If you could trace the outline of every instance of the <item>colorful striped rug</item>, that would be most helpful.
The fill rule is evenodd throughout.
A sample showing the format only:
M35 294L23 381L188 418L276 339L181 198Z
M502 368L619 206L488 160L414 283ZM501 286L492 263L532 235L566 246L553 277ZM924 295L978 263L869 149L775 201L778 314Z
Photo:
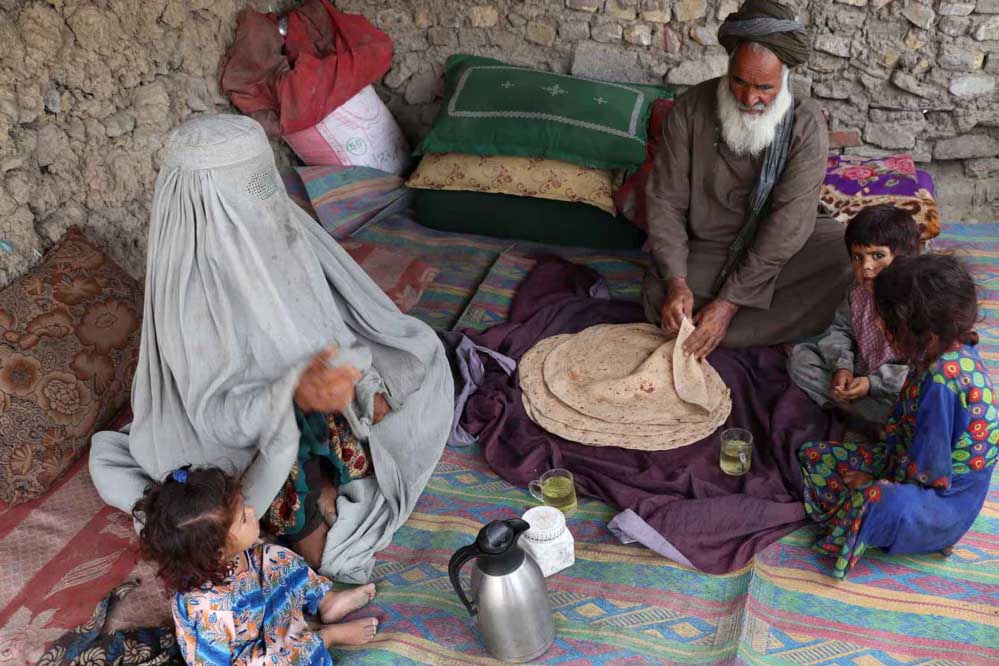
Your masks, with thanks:
M600 503L586 500L569 523L577 541L577 564L548 580L555 606L558 640L550 653L537 663L574 665L715 664L845 666L999 664L999 476L983 512L951 556L892 557L870 551L847 580L839 583L827 575L828 560L810 549L815 531L803 528L767 549L751 566L725 576L705 576L669 562L636 545L621 546L604 527L614 511ZM382 618L381 632L373 646L334 653L341 664L493 664L480 645L473 624L451 590L446 571L449 555L471 540L481 525L493 519L518 515L535 502L525 491L501 481L488 469L474 448L448 450L411 518L380 557L376 572L379 596L370 612ZM981 285L983 351L999 377L999 300L999 225L950 226L936 243L935 251L961 251ZM496 259L458 325L482 328L504 318L515 287L533 264L517 248ZM593 259L579 259L606 271L613 291L625 287L616 280L634 269L616 259Z

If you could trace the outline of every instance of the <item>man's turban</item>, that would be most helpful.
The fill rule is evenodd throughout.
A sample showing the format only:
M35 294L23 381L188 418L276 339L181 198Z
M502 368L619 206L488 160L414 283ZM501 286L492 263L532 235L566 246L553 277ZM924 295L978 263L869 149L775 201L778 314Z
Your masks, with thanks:
M746 0L738 11L728 16L718 30L718 40L730 55L745 41L752 41L764 45L789 67L794 67L807 62L811 52L808 35L803 25L795 19L793 8L780 4L775 0Z

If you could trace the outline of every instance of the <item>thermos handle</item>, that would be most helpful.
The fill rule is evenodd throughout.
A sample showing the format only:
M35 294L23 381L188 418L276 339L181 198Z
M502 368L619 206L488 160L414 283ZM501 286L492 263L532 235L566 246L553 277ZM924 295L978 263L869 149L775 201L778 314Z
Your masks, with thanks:
M473 600L469 600L462 587L460 579L460 570L467 562L477 557L481 553L475 543L457 550L449 561L448 572L451 584L471 616L475 616L478 611L477 601Z

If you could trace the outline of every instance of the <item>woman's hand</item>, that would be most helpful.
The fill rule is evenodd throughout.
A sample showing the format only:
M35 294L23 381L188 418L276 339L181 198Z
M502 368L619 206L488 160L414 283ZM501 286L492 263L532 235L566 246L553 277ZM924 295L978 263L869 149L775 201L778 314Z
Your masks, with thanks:
M304 412L314 412L332 413L344 411L354 398L354 385L361 377L361 372L351 366L328 367L328 362L337 356L337 347L330 347L315 356L300 377L293 399Z
M383 393L376 393L374 396L373 419L373 423L376 424L380 422L391 410L391 409Z
M869 484L873 481L872 475L856 470L850 470L843 473L842 476L843 482L850 488L855 490Z

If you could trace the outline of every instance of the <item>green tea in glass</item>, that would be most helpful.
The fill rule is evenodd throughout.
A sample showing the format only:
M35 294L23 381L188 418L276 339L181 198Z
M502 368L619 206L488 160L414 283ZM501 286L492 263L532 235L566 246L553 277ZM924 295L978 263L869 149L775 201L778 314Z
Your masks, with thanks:
M566 469L552 469L544 474L538 479L530 482L529 489L532 495L546 505L559 509L565 514L573 512L577 507L577 499L572 474Z
M722 471L729 475L738 476L742 475L749 471L751 464L753 436L749 431L741 428L726 429L721 433L720 464Z

